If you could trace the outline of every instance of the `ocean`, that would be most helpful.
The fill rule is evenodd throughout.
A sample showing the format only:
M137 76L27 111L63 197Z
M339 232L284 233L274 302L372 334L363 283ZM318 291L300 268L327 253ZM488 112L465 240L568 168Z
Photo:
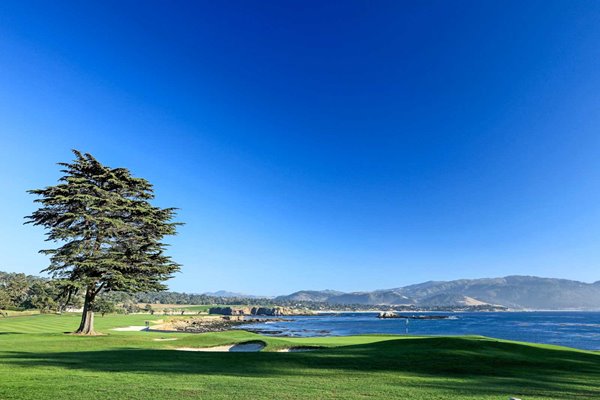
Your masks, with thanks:
M553 311L543 312L475 312L453 313L400 313L405 314L421 315L425 314L448 315L450 319L408 319L377 319L377 313L326 313L313 316L298 316L284 317L287 321L272 321L268 319L263 323L242 325L237 328L261 333L265 335L301 337L322 336L339 336L369 334L451 335L479 335L510 340L559 345L589 350L600 350L600 312L557 312Z

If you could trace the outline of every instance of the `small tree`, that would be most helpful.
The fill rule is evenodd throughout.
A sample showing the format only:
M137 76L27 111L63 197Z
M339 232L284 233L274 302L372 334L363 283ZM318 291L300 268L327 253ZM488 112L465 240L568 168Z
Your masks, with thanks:
M97 298L94 304L94 311L95 311L100 313L103 318L105 314L110 313L114 313L116 310L116 306L115 302L108 298L104 296L99 296L101 297Z
M91 155L74 150L75 160L71 163L60 163L64 175L56 185L28 192L41 197L36 200L42 206L27 218L29 223L42 226L48 230L47 240L62 244L59 248L40 251L50 256L50 266L44 270L50 272L54 278L66 281L69 295L80 291L84 292L84 306L80 325L76 333L91 335L95 334L93 324L94 301L100 293L112 291L136 292L141 291L159 291L167 289L161 282L171 277L180 267L164 253L166 245L161 240L166 236L175 234L178 223L172 222L176 209L155 207L150 202L154 197L152 185L144 179L133 177L126 168L111 168L102 164Z
M7 315L1 311L7 309L11 307L13 304L9 295L5 290L0 290L0 315L5 316Z
M38 309L42 313L50 312L59 308L59 304L57 301L60 295L59 289L50 281L43 281L39 280L34 282L30 287L29 298L26 304L30 308Z
M137 304L133 300L129 299L128 299L123 302L122 307L124 310L126 314L135 313L139 311L139 308Z
M24 303L27 299L30 288L30 283L27 279L26 275L22 273L15 274L11 274L3 288L11 299L11 303L16 307L22 307Z

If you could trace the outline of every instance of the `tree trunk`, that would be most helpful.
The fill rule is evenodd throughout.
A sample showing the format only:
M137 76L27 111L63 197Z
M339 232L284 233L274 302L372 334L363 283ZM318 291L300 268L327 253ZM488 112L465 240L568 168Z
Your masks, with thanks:
M94 322L94 317L93 304L95 296L94 292L94 288L87 288L82 316L79 329L74 333L82 335L96 335L93 324Z

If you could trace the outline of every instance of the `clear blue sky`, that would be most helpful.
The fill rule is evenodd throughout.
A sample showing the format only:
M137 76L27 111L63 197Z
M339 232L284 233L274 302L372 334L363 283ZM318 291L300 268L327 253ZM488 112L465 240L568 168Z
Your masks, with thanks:
M37 250L46 246L42 229L23 225L23 217L36 208L26 190L54 184L60 175L56 162L71 160L70 148L90 152L107 165L126 167L155 184L158 205L181 207L179 219L186 223L172 243L171 254L184 268L169 284L173 290L196 292L223 289L270 295L305 289L371 290L433 280L526 274L591 281L600 280L600 1L243 1L198 1L38 2L4 1L0 3L0 270L38 273L48 262Z

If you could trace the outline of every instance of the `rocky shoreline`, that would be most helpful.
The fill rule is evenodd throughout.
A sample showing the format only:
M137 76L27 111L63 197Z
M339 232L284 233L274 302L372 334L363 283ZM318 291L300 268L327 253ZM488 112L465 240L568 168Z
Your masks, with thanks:
M298 316L315 315L314 312L307 309L300 309L276 306L277 307L236 307L227 306L223 307L213 307L209 308L209 314L215 314L229 316Z
M282 318L249 318L242 316L207 316L203 317L180 319L174 319L159 325L154 326L148 331L173 332L202 333L227 331L233 328L233 327L246 324L259 323L267 321L287 321Z
M290 314L290 309L283 309L279 307L271 308L255 307L249 308L219 307L210 308L211 315L199 317L183 318L174 318L154 326L147 330L157 332L171 332L200 333L219 332L233 329L237 326L252 324L258 324L266 322L277 322L290 321L292 320L279 317L273 317L273 315L316 315L312 313L306 314L298 310L293 310ZM457 318L449 315L444 315L400 314L395 312L383 311L378 314L376 318L383 319L402 319L425 320L435 320ZM246 329L250 332L285 336L283 331L278 331L270 329L264 329L260 327ZM327 331L320 332L320 334L327 334Z
M380 312L376 318L383 319L412 319L427 320L448 319L451 317L447 315L414 315L398 314L394 312Z

